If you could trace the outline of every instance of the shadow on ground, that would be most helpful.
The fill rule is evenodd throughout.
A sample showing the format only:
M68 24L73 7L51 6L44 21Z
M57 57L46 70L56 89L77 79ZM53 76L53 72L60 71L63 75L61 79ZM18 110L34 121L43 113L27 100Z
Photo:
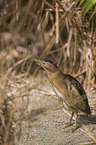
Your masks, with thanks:
M39 92L37 96L37 98L34 104L33 104L31 112L28 115L28 120L26 120L25 124L22 129L22 134L21 138L19 142L19 145L75 145L88 142L94 142L94 141L88 134L84 132L84 128L82 126L72 133L71 128L72 127L67 128L71 131L66 132L66 129L64 129L65 125L64 126L63 122L67 122L69 120L69 116L64 112L62 106L54 96L50 95L46 95ZM79 118L94 136L96 139L96 116L90 115L88 116L80 115ZM50 86L51 85L45 84L41 87L49 88L48 89L48 91L51 92L52 90ZM62 122L61 124L60 126L60 122ZM94 97L96 97L95 95Z

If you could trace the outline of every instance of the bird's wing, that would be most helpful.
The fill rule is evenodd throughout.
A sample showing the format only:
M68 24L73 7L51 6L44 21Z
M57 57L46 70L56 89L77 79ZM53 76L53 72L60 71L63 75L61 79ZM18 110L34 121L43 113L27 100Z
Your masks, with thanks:
M75 109L76 108L80 110L89 114L91 113L90 108L88 102L87 96L82 86L75 78L70 75L66 74L65 80L66 82L66 87L67 91L66 98L67 101L70 106L71 107Z
M79 96L82 96L84 101L87 103L88 103L88 101L87 96L82 86L75 78L70 75L66 74L66 78L69 82L69 87L70 85L73 89L74 88L75 91L79 91L77 92L81 95Z
M86 94L82 86L75 78L70 75L66 74L66 79L64 79L68 81L67 85L68 83L68 86L67 86L71 93L69 93L69 97L72 97L72 100L74 100L73 103L75 102L75 106L80 110L87 113L87 114L91 114L91 110L89 104L88 103L88 99Z

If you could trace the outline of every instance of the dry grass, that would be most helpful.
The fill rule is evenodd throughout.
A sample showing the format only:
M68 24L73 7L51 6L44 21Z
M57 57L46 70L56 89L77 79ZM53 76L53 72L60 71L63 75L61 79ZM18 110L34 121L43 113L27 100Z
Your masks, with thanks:
M20 1L16 0L16 4L14 0L12 1L10 0L9 7L5 8L6 4L4 6L2 3L2 8L0 20L1 31L0 36L1 36L0 40L1 44L0 49L1 51L0 58L2 71L4 71L8 69L18 61L23 58L31 54L31 58L37 58L42 59L46 58L50 59L55 62L58 66L62 67L62 71L74 74L78 74L79 81L84 84L85 87L89 88L93 88L96 81L96 43L95 37L96 30L94 18L90 21L89 17L83 18L81 10L74 2L70 2L70 0L66 1L59 2L58 0L54 1L47 1L45 0L40 2L39 0L35 1L36 0ZM23 66L21 62L20 68L14 70L16 71L28 71L33 73L35 67L32 62L28 61ZM6 14L3 12L6 11ZM88 15L90 16L90 12ZM2 67L5 66L3 69Z
M6 6L6 0L4 2L0 2L1 7L0 22L0 68L0 130L0 143L9 144L16 144L16 143L20 136L21 128L23 120L26 119L28 106L28 101L25 106L27 107L23 106L24 96L28 96L33 86L29 87L29 84L25 81L27 77L31 74L35 75L38 73L38 69L31 59L38 58L42 59L46 58L50 59L55 62L58 66L62 67L62 71L77 75L76 76L83 85L89 89L95 89L96 77L96 36L95 17L90 21L89 17L82 18L81 9L76 6L75 4L70 2L70 0L64 1L61 3L57 0L50 1L42 0L43 1L27 0L22 1L14 0L10 0L8 6ZM88 16L91 14L89 12Z
M4 77L3 75L1 79L0 77L0 144L9 145L18 144L18 140L19 140L21 135L22 125L24 125L25 121L28 120L28 115L30 112L33 104L36 99L36 97L32 98L32 100L33 101L29 102L29 98L32 94L31 93L32 89L36 89L38 85L37 86L37 82L33 81L35 79L26 80L17 76L14 77L6 75ZM29 121L30 123L30 120Z

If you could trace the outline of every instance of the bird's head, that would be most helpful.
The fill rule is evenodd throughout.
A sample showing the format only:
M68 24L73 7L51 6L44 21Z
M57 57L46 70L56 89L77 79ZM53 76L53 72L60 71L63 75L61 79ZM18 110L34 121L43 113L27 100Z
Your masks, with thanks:
M55 64L54 65L52 61L51 63L51 61L46 59L42 60L34 59L35 62L43 68L49 73L54 73L58 68Z

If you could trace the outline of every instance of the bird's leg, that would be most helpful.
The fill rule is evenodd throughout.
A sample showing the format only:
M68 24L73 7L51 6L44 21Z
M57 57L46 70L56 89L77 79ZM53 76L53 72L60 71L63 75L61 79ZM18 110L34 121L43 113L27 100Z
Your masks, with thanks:
M77 114L75 112L75 125L72 129L72 133L73 132L77 129Z
M73 133L77 128L77 114L75 112L75 126L70 129L65 132L67 132L71 130L72 130ZM71 124L71 122L74 115L74 112L72 112L72 113L69 123L70 121L70 126Z
M63 123L68 126L64 127L65 128L72 125L74 123L71 123L72 119L74 115L74 112L72 112L71 115L71 117L69 121L67 122L65 122Z
M77 126L77 113L75 113L75 125L72 130L73 133L77 128L81 127L79 126Z
M72 112L71 115L71 117L69 121L67 122L57 122L60 123L59 125L59 127L61 123L61 126L63 124L67 125L63 128L66 128L72 125L74 123L71 123L72 119L74 115L74 112Z
M74 112L72 112L70 120L66 123L64 123L68 126L71 126L73 124L71 122L74 115Z
M75 112L75 128L77 128L77 114Z
M71 122L74 115L74 112L72 112L70 120L69 121L71 126Z

